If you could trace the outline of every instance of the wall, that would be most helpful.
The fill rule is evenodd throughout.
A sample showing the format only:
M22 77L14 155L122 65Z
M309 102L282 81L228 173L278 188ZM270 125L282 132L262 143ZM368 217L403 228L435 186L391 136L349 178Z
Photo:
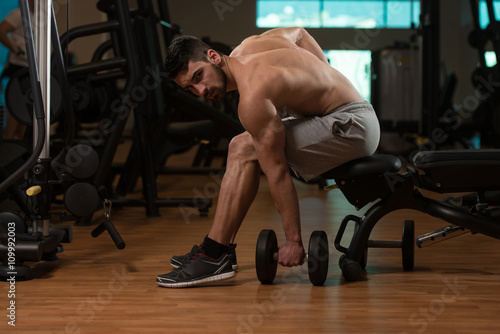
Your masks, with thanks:
M172 22L178 24L184 29L184 33L196 36L209 36L214 40L218 40L234 46L238 44L243 39L248 36L261 33L266 30L255 27L256 17L256 0L186 0L182 1L167 0L170 9ZM369 48L374 49L392 44L394 40L407 40L410 34L408 30L376 30L370 31L366 34L360 30L348 29L308 29L324 49L337 49L349 45L353 48ZM220 3L228 5L220 9ZM230 3L239 4L234 6Z
M88 24L106 21L106 15L98 10L96 6L97 0L53 0L55 10L58 23L58 28L61 35L67 31L67 27L72 28ZM98 46L109 38L106 34L87 37L77 39L70 43L68 50L76 55L78 63L85 63L90 61L93 53ZM69 4L69 13L68 10L68 2Z
M185 34L193 35L198 37L209 36L212 40L223 42L232 46L238 45L245 37L266 31L255 27L256 15L256 0L167 0L169 6L172 23L180 24ZM470 76L477 61L477 52L468 45L467 37L472 28L472 19L469 7L469 0L441 0L441 40L442 78L446 72L456 72L459 80L455 97L455 102L460 103L469 95L473 93ZM371 30L366 31L351 29L307 29L324 49L363 49L376 50L388 46L393 45L394 41L408 41L412 34L410 30L391 29Z
M172 22L180 25L185 33L199 37L208 36L213 40L223 42L232 46L238 45L245 37L266 31L255 26L256 16L256 0L166 0L169 6ZM469 6L469 0L441 0L441 41L442 77L448 72L456 72L459 80L455 97L456 103L461 103L469 96L474 93L470 80L471 74L478 61L477 51L469 46L467 42L468 35L472 29L472 19ZM413 32L406 30L370 30L366 31L350 29L308 29L324 49L363 49L376 50L391 45L396 41L408 41ZM53 0L58 22L59 30L61 34L65 32L69 22L69 28L106 20L106 15L96 9L97 0ZM98 45L107 39L107 35L100 35L76 40L69 45L70 51L76 54L79 63L88 62ZM66 10L69 1L69 16Z
M247 36L261 33L266 30L255 27L256 15L256 0L166 0L169 6L172 23L179 24L185 34L193 35L199 37L209 36L212 40L226 43L231 46L236 46ZM460 104L474 93L470 78L478 60L477 51L469 46L467 40L468 35L472 29L472 19L469 6L469 0L441 0L441 56L442 60L441 77L450 72L455 72L459 79L454 101ZM364 49L375 50L388 46L393 45L394 41L409 41L412 31L401 29L362 30L348 29L307 29L324 49ZM105 15L96 9L97 0L71 0L68 19L70 28L86 24L105 21ZM96 47L106 39L106 34L77 40L70 44L70 50L76 54L80 63L89 61ZM53 0L57 15L60 34L66 31L67 18L66 14L68 0Z
M479 57L477 50L472 48L468 43L468 35L473 29L473 24L469 0L441 0L441 34L440 38L441 42L441 54L443 71L454 72L458 75L458 83L455 98L456 103L461 104L468 99L467 97L474 94L474 90L471 81L471 75L477 65Z

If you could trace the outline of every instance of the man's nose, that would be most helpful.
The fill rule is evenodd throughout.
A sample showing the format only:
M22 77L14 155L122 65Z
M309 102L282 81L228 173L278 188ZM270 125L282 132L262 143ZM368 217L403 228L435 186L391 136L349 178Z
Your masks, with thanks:
M193 85L193 86L199 96L204 96L207 90L205 85L203 84L202 84Z

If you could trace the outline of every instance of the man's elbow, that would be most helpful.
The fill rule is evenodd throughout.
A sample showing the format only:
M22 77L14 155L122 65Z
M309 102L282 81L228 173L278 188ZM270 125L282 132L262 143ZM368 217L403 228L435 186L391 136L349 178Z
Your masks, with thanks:
M305 28L301 27L295 27L295 31L297 36L298 41L299 40L305 37L305 36L309 36L309 34L307 30Z

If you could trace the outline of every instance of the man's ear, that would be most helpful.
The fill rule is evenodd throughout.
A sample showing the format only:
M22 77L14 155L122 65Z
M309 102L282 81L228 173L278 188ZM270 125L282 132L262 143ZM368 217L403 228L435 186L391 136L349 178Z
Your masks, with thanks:
M212 49L209 49L207 52L207 57L209 61L216 65L218 65L221 61L221 57L218 52Z

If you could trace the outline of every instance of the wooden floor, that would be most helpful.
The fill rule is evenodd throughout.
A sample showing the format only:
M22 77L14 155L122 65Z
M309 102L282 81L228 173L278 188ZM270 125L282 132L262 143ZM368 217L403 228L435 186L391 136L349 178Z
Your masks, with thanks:
M208 233L215 209L211 209L208 217L199 217L196 210L183 208L161 208L161 217L147 218L143 208L114 209L112 213L112 220L126 242L126 248L118 251L107 234L92 239L90 232L101 219L99 211L92 227L74 227L74 238L55 262L30 263L35 278L15 284L16 328L8 325L9 284L0 281L0 333L277 333L500 333L500 241L485 236L468 234L426 248L416 249L415 268L414 272L403 272L401 265L401 252L396 249L375 249L369 251L367 270L361 281L348 283L342 278L338 264L339 253L332 245L340 222L346 214L359 214L345 200L339 191L324 192L316 186L297 182L303 226L303 235L306 243L312 230L321 229L327 232L331 245L329 275L324 287L314 287L309 283L305 266L291 269L280 267L274 284L264 286L257 281L254 266L254 254L257 235L263 227L276 229L279 239L284 240L279 217L272 203L265 178L262 178L259 194L242 226L238 239L237 255L240 268L234 278L214 286L183 289L159 288L155 282L156 275L172 270L168 263L171 256L186 253ZM215 198L220 178L216 175L160 176L159 187L162 196L206 196ZM406 219L415 219L417 236L448 224L417 212L402 210L387 216L374 228L372 239L401 239L402 222Z

